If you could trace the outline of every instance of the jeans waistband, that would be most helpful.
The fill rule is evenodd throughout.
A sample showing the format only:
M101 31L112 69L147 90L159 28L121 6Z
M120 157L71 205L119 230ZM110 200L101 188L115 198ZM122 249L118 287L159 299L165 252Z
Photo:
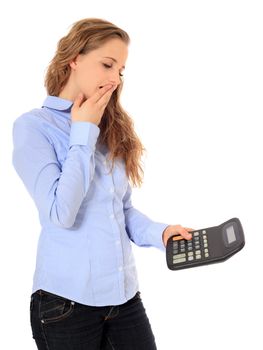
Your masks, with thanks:
M35 293L41 296L47 294L53 296L57 296L55 297L66 299L66 298L49 292L41 289L38 290L33 293L34 295ZM139 298L140 298L140 293L141 295L140 291L137 291L135 295L129 300L124 304L127 304L133 301L134 299Z

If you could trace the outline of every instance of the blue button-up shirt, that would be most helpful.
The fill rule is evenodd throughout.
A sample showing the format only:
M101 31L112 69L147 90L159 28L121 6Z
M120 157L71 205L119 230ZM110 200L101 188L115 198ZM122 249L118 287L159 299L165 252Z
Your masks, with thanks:
M111 174L107 148L96 143L101 129L92 122L71 121L71 113L72 101L54 96L47 96L41 108L36 108L21 115L13 123L13 148L12 163L38 209L41 231L39 236L32 292L42 289L86 305L96 306L117 305L124 303L135 295L139 288L136 268L131 241L140 246L147 247L154 246L165 251L161 235L168 224L155 222L133 207L131 200L131 187L125 172L125 162L117 159Z

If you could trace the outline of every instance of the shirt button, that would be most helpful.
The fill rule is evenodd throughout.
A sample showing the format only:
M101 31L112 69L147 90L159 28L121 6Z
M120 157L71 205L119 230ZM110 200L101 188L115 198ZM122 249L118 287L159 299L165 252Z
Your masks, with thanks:
M118 269L120 271L124 270L123 269L121 265Z
M117 246L118 245L120 244L120 240L118 240L115 242Z
M114 188L112 186L110 189L110 193L114 193Z
M114 214L111 214L110 217L112 220L114 218Z

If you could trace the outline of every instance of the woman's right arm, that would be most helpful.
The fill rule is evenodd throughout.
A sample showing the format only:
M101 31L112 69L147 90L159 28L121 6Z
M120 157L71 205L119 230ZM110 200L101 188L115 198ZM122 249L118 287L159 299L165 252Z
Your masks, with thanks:
M69 228L73 226L78 212L82 202L88 191L95 169L95 162L94 155L96 142L100 132L99 124L103 115L105 108L109 101L114 90L116 89L117 85L108 84L103 87L98 89L92 96L82 101L85 96L81 93L75 98L71 111L71 126L68 153L61 169L53 146L46 135L42 132L40 125L26 115L22 116L15 121L13 125L13 154L12 159L13 165L34 201L38 209L41 218L63 228Z
M93 123L84 121L76 121L72 122L67 156L63 164L62 169L58 161L54 147L47 137L43 133L39 126L29 118L18 118L13 125L13 147L12 162L15 169L35 203L40 215L43 219L63 228L69 228L73 226L78 212L82 202L88 191L95 169L95 162L94 158L95 146L100 130L98 126Z

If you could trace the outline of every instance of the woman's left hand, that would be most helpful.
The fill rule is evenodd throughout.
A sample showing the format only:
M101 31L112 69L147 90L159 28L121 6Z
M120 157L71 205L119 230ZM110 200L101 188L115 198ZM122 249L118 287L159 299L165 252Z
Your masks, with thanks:
M169 225L163 232L162 237L165 248L166 247L168 239L172 236L178 234L179 234L185 239L189 240L192 238L192 234L189 233L189 231L194 231L194 229L185 227L183 227L180 225Z

